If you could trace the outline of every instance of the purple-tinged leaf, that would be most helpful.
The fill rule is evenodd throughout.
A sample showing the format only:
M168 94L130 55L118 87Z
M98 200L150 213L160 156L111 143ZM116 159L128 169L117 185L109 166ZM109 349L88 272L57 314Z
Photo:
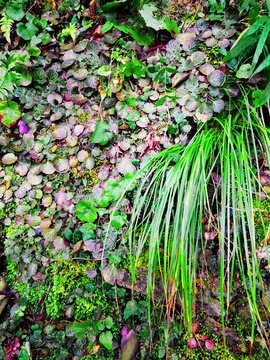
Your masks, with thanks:
M200 66L199 71L203 74L207 76L212 72L214 71L214 67L210 64L204 64Z
M32 276L36 275L38 267L37 263L31 263L28 268L28 272L30 276Z
M105 281L111 284L111 285L115 285L114 284L117 278L118 272L114 265L110 264L108 265L103 267L102 271L102 275Z
M225 79L225 74L222 72L218 70L216 70L214 71L208 75L208 81L211 85L216 87L220 86L224 83Z
M188 341L187 346L188 344L188 347L192 349L197 347L197 340L196 342L195 338L190 338Z
M85 245L88 251L96 252L100 251L101 248L99 243L94 242L96 241L90 240L86 240L85 242L84 240L84 245Z
M122 360L126 359L127 360L134 359L138 350L139 344L138 339L138 335L132 330L130 330L127 335L125 339L126 340L122 342L121 347L121 358Z
M224 109L225 105L224 101L222 99L218 99L218 100L213 101L213 110L214 112L218 112L218 113L222 110Z
M97 271L95 269L87 268L86 271L85 271L88 278L91 279L95 278L97 275Z
M128 324L124 324L126 325L122 328L121 333L122 336L121 343L125 342L125 341L130 330L129 331Z
M205 60L205 55L204 53L200 51L197 51L193 53L190 57L191 60L194 66L196 67L202 64Z
M24 122L20 120L18 123L18 130L21 135L27 134L29 131L27 126Z

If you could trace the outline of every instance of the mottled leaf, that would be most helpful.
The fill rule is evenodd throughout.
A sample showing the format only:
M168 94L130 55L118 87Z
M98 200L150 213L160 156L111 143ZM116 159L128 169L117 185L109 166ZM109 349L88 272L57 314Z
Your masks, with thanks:
M222 72L218 70L216 70L212 72L208 75L208 80L211 85L217 87L223 85L223 84L225 80L225 74Z

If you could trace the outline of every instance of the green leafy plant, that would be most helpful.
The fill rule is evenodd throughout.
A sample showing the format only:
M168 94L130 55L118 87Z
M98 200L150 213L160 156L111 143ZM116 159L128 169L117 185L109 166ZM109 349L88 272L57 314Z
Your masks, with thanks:
M19 109L18 104L12 101L0 101L0 123L6 127L10 128L11 127L15 125L17 121L21 116L21 113Z
M87 223L82 226L81 230L83 234L83 240L88 240L94 232L97 227L95 223L99 215L105 214L109 211L105 208L109 208L111 203L118 201L124 191L130 191L134 189L136 185L132 179L132 175L126 173L126 176L118 181L113 180L109 180L105 182L103 192L92 195L89 200L80 200L77 205L75 212L78 218L82 221ZM125 213L117 211L112 211L110 218L110 223L115 229L119 229L125 224L127 220L127 216ZM68 238L72 238L70 232L68 234Z
M266 79L268 83L261 98L256 102L256 106L264 105L270 98L270 79L269 75L270 59L270 18L264 15L258 18L248 30L243 32L239 37L232 48L224 58L223 61L227 61L238 57L240 60L240 65L246 58L246 53L250 54L253 53L253 58L251 63L243 63L236 74L237 77L247 79L262 71L265 71ZM262 57L263 61L259 61Z
M101 10L104 12L109 12L115 9L120 9L118 8L125 9L131 9L129 8L136 9L140 9L143 5L145 2L145 0L114 0L112 1L105 1L101 6Z
M102 121L100 121L97 125L95 130L91 138L91 142L95 143L99 143L102 146L104 146L112 139L113 135L109 130L110 129L110 125Z
M66 38L70 36L72 38L73 42L76 40L77 30L77 28L71 23L67 25L66 26L57 36L58 39L59 37L61 41L64 42Z
M16 87L23 86L28 86L32 81L32 77L28 69L30 62L30 54L25 50L21 51L17 51L5 52L2 55L2 62L0 68L0 99L4 100L8 98L11 98L13 94Z
M155 31L164 29L170 32L172 36L173 36L179 32L179 30L175 21L171 20L167 17L165 17L165 20L157 18L154 13L158 11L157 7L152 4L144 4L138 12L138 14L135 19L135 24L134 19L123 24L119 24L116 18L110 16L102 28L102 32L105 33L114 27L123 32L130 35L141 45L149 45L153 42L155 35Z
M190 333L193 316L196 284L197 255L200 246L204 252L203 234L202 221L205 216L212 222L218 234L220 260L220 296L222 319L224 324L225 309L229 308L231 295L233 274L237 263L249 303L253 310L251 344L254 339L255 318L260 319L256 301L256 281L263 289L256 251L253 210L253 202L254 192L253 187L262 188L256 176L259 170L257 145L259 145L267 160L270 160L268 131L265 127L262 108L253 108L248 101L248 96L244 91L244 96L235 112L231 112L226 119L217 119L201 128L186 147L177 145L163 151L152 158L136 177L140 182L134 203L129 230L130 258L130 268L134 285L136 277L136 269L146 245L149 249L147 288L149 296L148 308L150 313L151 295L154 290L156 279L155 270L159 267L164 288L164 294L167 304L167 316L171 315L175 298L178 294L181 301L183 314L187 327ZM208 188L211 183L216 189L215 195L211 197L208 192Z
M141 63L135 56L132 51L132 55L129 54L130 50L125 50L125 47L120 48L118 46L112 53L110 57L110 64L101 66L97 72L102 78L101 85L100 83L99 90L102 102L107 96L111 97L113 92L117 92L121 90L124 83L125 77L132 77L136 78L145 77L146 71L144 63ZM100 123L96 126L99 133L99 128L103 128L103 123ZM108 136L108 133L105 137L105 141ZM119 40L119 45L123 45Z
M11 41L10 37L12 26L14 22L14 20L8 17L8 15L4 13L3 15L2 13L2 19L1 17L0 24L1 30L3 33L6 40L10 43Z
M25 16L27 21L26 23L20 22L17 25L17 34L25 40L27 40L25 41L31 40L32 43L33 36L34 37L39 33L45 30L45 29L49 30L49 28L46 19L42 18L40 20L36 18L33 14L27 13ZM50 38L46 38L46 35L43 40L43 42L50 40Z
M95 343L96 336L99 335L99 341L103 346L109 350L113 349L112 348L112 344L113 336L110 330L113 325L113 319L109 316L104 319L99 320L96 324L91 320L88 320L84 322L74 322L71 329L80 340L83 340L86 336L91 349Z
M15 21L20 21L24 17L25 13L23 9L23 3L11 1L7 3L6 8L6 13L9 17Z

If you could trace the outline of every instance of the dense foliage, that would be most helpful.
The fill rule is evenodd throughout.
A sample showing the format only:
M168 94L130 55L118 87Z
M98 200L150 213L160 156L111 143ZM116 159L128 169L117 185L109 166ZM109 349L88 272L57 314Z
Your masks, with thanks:
M242 1L238 3L214 0L186 3L136 0L92 1L0 1L0 278L0 357L4 359L158 359L207 358L246 359L267 359L268 350L270 285L269 280L269 160L270 41L269 2Z

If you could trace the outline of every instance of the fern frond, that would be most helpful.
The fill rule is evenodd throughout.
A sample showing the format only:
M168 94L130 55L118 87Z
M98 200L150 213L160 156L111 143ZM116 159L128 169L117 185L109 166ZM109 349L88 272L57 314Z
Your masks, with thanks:
M0 99L1 101L6 99L11 95L13 94L14 90L15 89L10 75L5 68L1 67L0 68Z
M1 31L2 31L4 36L8 43L9 42L10 44L11 40L10 38L11 30L12 26L14 22L14 20L10 19L4 12L0 21Z

